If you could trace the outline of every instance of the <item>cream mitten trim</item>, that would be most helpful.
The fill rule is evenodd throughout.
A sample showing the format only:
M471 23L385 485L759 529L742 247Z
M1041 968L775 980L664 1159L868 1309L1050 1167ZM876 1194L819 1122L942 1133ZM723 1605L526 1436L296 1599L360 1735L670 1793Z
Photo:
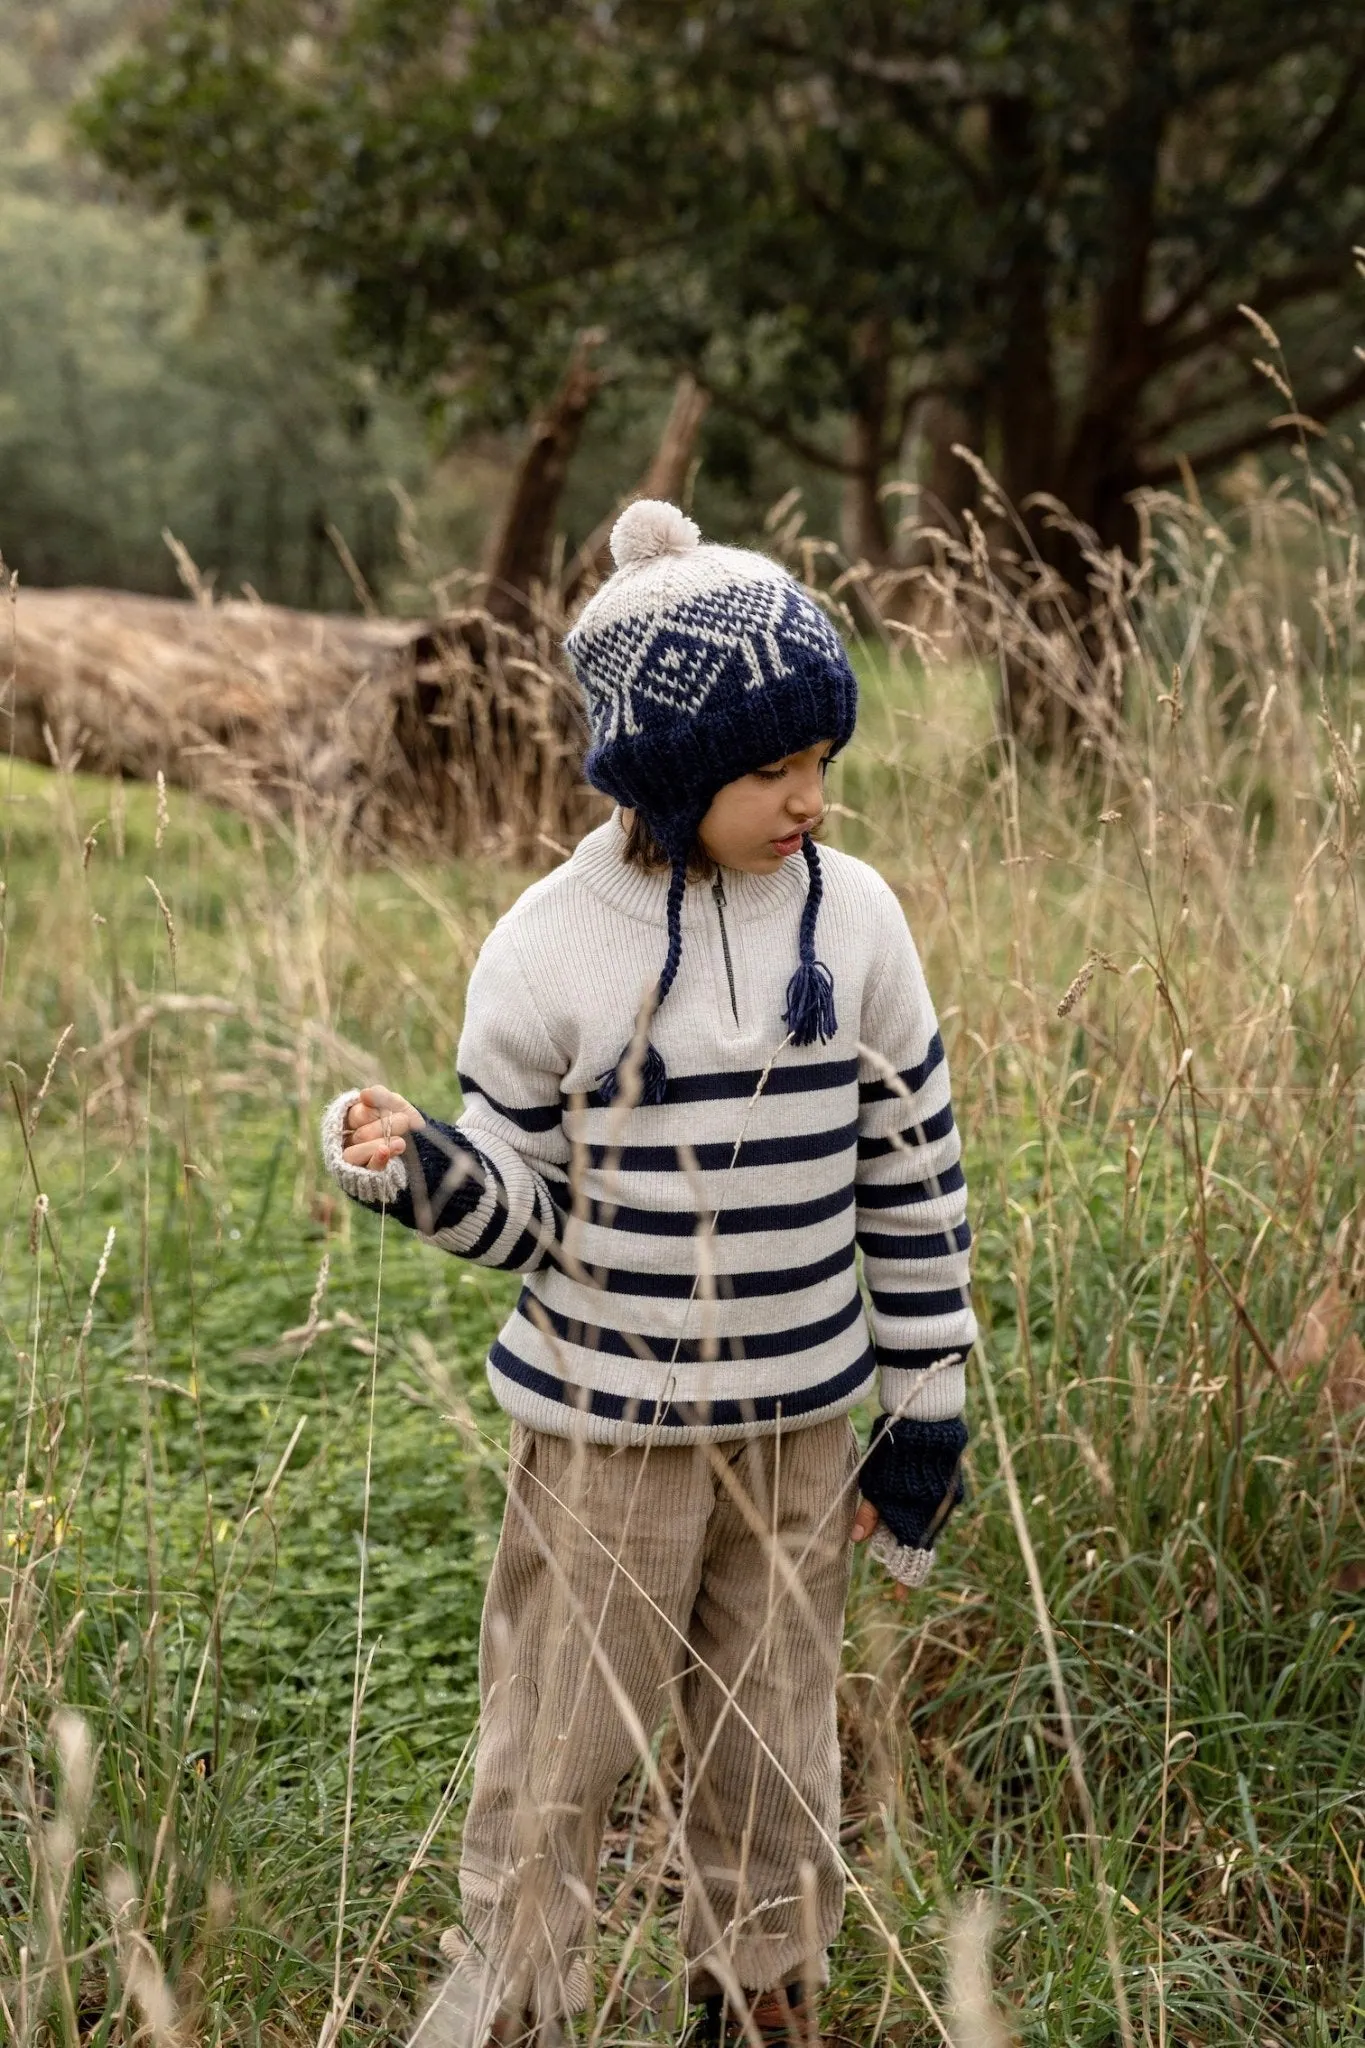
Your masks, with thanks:
M933 1561L933 1550L901 1545L885 1522L880 1522L869 1540L869 1550L895 1580L908 1587L919 1587L927 1580Z
M352 1089L339 1095L326 1107L321 1120L321 1141L325 1167L344 1192L353 1199L370 1204L392 1204L408 1185L405 1159L401 1155L391 1159L382 1171L354 1166L344 1161L345 1117L350 1104L357 1099L361 1091Z

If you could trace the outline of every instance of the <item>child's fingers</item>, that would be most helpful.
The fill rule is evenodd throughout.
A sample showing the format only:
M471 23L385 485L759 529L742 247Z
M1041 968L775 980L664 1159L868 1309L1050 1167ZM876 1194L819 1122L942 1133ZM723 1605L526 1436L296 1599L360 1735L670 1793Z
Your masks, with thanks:
M411 1106L405 1098L381 1084L374 1084L360 1091L357 1101L373 1112L383 1115L410 1112Z
M374 1170L382 1169L393 1158L402 1155L406 1148L404 1140L400 1137L386 1139L382 1138L375 1140L356 1141L343 1149L343 1159L348 1165L365 1167Z
M395 1114L377 1117L369 1116L362 1122L351 1127L349 1141L373 1143L403 1137L411 1130L417 1127L417 1120L411 1116Z
M859 1503L852 1527L851 1538L854 1543L862 1542L868 1539L875 1530L880 1519L878 1511L871 1502L864 1500Z
M400 1133L418 1128L423 1120L406 1099L385 1088L376 1087L362 1091L348 1107L345 1120L348 1130L357 1135L364 1129L395 1130Z

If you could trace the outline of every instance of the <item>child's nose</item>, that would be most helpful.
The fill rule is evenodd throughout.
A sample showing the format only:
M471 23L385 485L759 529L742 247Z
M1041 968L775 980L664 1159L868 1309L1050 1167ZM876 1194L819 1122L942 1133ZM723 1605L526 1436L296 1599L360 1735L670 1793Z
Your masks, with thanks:
M807 820L819 815L823 807L821 783L818 774L812 776L797 778L788 792L787 805L790 815L799 820Z

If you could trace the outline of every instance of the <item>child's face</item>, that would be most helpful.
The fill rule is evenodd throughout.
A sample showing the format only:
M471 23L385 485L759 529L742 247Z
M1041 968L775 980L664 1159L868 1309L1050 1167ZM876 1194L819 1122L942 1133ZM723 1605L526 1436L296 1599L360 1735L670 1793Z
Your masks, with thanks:
M721 867L757 873L773 872L800 847L803 832L814 828L824 814L824 771L833 750L833 741L823 741L722 787L701 822L698 836L707 855Z

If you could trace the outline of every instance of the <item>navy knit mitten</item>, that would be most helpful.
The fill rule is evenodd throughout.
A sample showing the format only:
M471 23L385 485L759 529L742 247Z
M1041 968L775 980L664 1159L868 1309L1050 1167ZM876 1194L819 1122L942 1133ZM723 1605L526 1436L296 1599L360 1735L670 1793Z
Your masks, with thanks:
M872 1552L893 1576L906 1585L921 1585L929 1572L935 1538L954 1507L965 1497L960 1463L969 1435L961 1418L928 1422L882 1414L877 1417L860 1475L860 1492L878 1511L881 1521L870 1542Z
M416 1159L408 1174L409 1187L413 1194L416 1226L424 1232L453 1227L478 1206L485 1186L482 1157L461 1130L423 1113L425 1128L408 1135Z

